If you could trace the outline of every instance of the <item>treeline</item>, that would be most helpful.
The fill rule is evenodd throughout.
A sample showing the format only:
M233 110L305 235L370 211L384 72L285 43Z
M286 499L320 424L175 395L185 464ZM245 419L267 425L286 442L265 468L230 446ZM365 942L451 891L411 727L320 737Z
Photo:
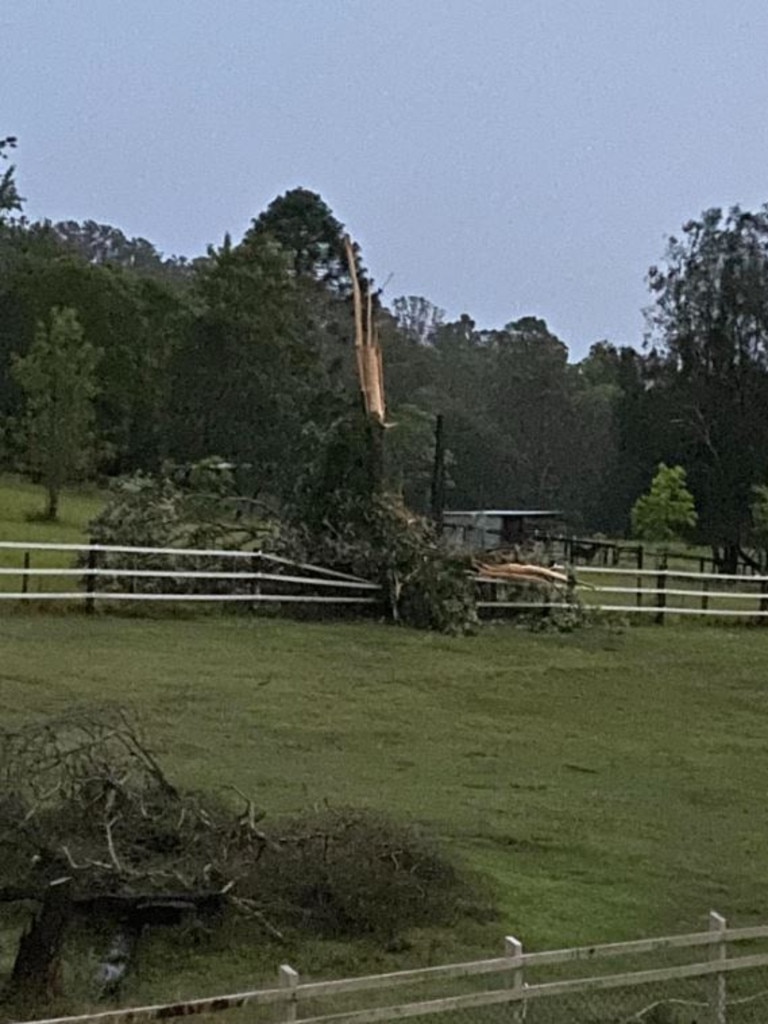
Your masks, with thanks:
M768 482L768 213L709 211L670 241L663 266L648 272L653 299L646 342L639 350L600 342L579 363L568 362L568 350L540 318L526 317L494 330L480 329L468 315L451 322L425 298L411 296L373 303L383 350L390 427L386 433L387 479L417 511L428 508L436 414L444 416L450 507L534 507L563 509L574 528L623 535L629 528L629 512L662 461L685 466L699 513L698 539L732 554L749 540L752 488ZM355 461L348 458L349 417L358 406L351 285L342 242L344 229L319 195L298 188L274 200L237 243L229 239L197 260L163 257L150 242L97 223L28 223L20 213L21 202L9 167L0 186L0 466L39 473L24 428L30 400L28 360L42 329L51 344L54 310L74 311L81 340L95 351L91 429L78 443L92 447L93 459L80 461L80 471L106 476L187 464L215 454L235 465L242 491L280 507L322 487L343 488ZM373 288L358 252L358 275Z

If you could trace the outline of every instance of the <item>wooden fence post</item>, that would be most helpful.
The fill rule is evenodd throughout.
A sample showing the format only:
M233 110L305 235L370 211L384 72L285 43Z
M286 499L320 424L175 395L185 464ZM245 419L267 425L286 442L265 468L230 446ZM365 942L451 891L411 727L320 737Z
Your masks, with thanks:
M655 617L656 624L664 624L664 609L666 605L667 560L667 555L665 553L660 556L658 567L657 582L657 596L656 603L659 611Z
M701 609L706 611L709 606L709 598L708 593L710 588L709 585L709 579L708 576L702 580L702 589L703 591L701 601Z
M299 973L288 964L282 964L279 968L279 983L280 987L287 988L292 991L292 997L286 1005L285 1021L289 1022L294 1022L297 1018L297 990L299 982Z
M95 609L95 588L96 579L94 571L97 567L97 550L92 546L88 548L87 566L88 572L86 576L86 589L85 610L86 614L93 614Z
M759 603L759 611L764 613L768 611L768 579L765 578L760 581L760 589L761 597ZM760 624L765 625L768 620L768 616L761 615L758 620Z
M525 987L524 976L524 968L522 963L523 947L521 942L513 936L506 936L505 941L505 954L512 963L511 987L513 992L522 994ZM513 1003L511 1017L512 1021L523 1021L525 1014L525 1000L521 998ZM516 961L520 966L514 966Z
M726 979L725 973L720 973L712 976L712 987L710 1003L710 1016L711 1024L726 1024L727 1010ZM711 910L709 917L709 930L722 936L721 940L710 947L710 961L724 962L727 958L727 942L725 935L727 926L725 918L716 912Z
M30 552L25 550L23 558L22 589L22 593L25 594L28 592L29 578L28 572L30 567Z

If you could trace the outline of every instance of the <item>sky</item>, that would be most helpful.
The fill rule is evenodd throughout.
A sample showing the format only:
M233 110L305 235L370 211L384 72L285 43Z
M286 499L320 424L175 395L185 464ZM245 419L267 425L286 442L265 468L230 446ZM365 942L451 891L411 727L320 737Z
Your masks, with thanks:
M403 294L423 295L454 317L466 311L483 327L499 327L524 315L543 317L578 359L598 340L640 346L643 340L647 269L662 259L667 237L711 206L756 208L768 200L768 2L759 0L0 0L0 135L17 135L17 178L30 218L96 220L148 239L166 254L199 255L229 232L235 241L274 197L298 185L319 192L362 247L364 260L388 300Z

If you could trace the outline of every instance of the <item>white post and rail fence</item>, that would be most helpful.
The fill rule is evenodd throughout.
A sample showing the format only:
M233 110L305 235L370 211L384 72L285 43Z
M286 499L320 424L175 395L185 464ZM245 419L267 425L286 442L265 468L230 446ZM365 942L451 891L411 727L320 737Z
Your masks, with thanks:
M0 541L0 601L65 601L83 603L86 611L93 612L97 602L235 602L254 605L276 604L381 609L383 597L380 586L358 576L284 558L263 551L70 544ZM668 567L663 560L656 569L581 566L571 571L569 586L541 588L475 575L481 615L545 612L574 605L661 623L671 616L697 617L752 622L768 621L768 576L694 572Z
M48 1019L43 1024L127 1024L248 1009L248 1019L278 1024L365 1024L439 1015L459 1024L462 1020L498 1024L529 1019L565 1024L581 1021L629 1022L694 1021L703 1024L741 1024L768 1019L768 925L730 928L720 914L710 913L709 928L695 933L528 953L517 938L506 937L503 955L489 959L328 981L305 979L289 964L280 965L275 986L248 989L234 993Z

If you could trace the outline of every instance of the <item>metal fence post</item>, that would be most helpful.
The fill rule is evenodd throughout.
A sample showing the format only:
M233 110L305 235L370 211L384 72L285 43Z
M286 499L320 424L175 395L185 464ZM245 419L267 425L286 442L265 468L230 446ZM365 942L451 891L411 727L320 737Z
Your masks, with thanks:
M712 975L712 987L710 1003L710 1016L711 1024L726 1024L727 1011L726 978L725 972ZM725 935L727 926L726 919L715 911L711 911L709 917L709 930L722 936L721 940L710 947L710 957L712 961L724 962L727 958L727 941Z
M292 991L292 997L286 1004L285 1022L294 1022L297 1018L297 990L299 982L299 973L288 964L282 964L279 968L279 983L280 987L287 988Z
M525 987L524 976L524 968L522 960L523 952L522 943L516 938L508 935L505 939L505 956L509 958L513 966L511 977L511 987L514 993L518 993L522 996ZM522 1021L525 1016L525 999L521 998L513 1003L511 1017L512 1021ZM513 967L516 961L520 966Z

